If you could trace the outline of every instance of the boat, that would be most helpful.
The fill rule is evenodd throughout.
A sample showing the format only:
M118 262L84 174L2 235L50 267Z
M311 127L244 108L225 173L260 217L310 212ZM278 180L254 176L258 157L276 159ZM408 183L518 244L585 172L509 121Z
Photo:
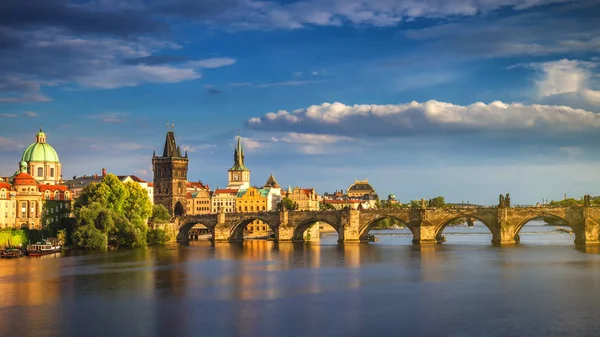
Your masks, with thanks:
M39 256L56 253L61 251L61 246L52 242L48 240L44 240L35 244L31 244L27 246L27 252L28 256Z
M7 248L0 252L0 258L18 258L23 256L23 253L21 249L17 248Z

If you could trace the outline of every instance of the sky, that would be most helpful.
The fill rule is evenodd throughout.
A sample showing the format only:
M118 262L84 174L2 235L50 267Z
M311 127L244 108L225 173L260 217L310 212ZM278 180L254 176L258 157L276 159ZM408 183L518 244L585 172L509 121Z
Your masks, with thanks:
M600 194L600 46L600 0L311 0L307 1L235 0L4 0L0 4L0 177L13 175L22 155L41 125L63 164L63 179L106 171L152 179L152 151L162 152L167 126L173 124L177 139L189 155L188 181L202 181L214 189L227 185L227 170L232 166L234 141L239 131L244 141L252 185L262 186L272 172L282 186L314 187L320 194L346 188L356 179L368 179L382 199L393 192L401 202L441 195L451 202L497 203L499 193L510 193L513 204L534 204L540 201Z

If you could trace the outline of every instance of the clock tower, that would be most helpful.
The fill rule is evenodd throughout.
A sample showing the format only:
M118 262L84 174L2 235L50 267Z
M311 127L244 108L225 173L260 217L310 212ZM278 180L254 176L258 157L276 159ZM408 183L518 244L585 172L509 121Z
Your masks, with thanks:
M227 189L247 189L250 185L250 171L244 164L244 150L239 133L237 139L237 144L234 153L234 164L231 169L228 170L228 182Z

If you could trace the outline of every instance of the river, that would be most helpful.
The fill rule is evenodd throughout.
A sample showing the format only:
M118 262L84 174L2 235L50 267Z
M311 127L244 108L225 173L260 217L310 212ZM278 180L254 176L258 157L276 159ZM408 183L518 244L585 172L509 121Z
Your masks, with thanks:
M491 235L479 223L474 228L458 227L445 229L447 243L433 246L413 246L407 229L372 231L380 240L374 243L338 245L333 235L303 245L251 240L239 245L204 242L112 252L72 252L61 255L0 261L0 336L79 336L83 337L130 336L259 336L263 337L358 336L600 336L600 249L576 249L569 234L552 232L554 228L529 223L522 231L520 245L511 247L494 247L490 245Z

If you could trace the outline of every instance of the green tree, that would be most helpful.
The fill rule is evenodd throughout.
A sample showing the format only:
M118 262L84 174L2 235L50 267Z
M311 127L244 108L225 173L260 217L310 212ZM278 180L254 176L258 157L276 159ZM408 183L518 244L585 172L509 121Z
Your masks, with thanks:
M441 208L445 207L445 198L442 196L438 196L432 199L431 200L431 207Z
M290 199L286 197L285 197L278 203L277 208L279 210L284 210L282 209L288 210L292 210L296 209L296 205L293 200Z
M147 191L138 184L133 182L128 182L123 185L126 191L125 196L123 208L123 214L130 220L135 218L146 219L150 217L152 213L152 204L149 199Z
M149 245L162 244L164 244L170 240L169 236L166 230L162 229L152 229L154 230L149 230L147 234L147 240L146 240Z
M413 208L421 208L421 204L422 204L421 200L411 200L409 205L411 205L408 207Z
M150 222L154 224L161 224L165 223L169 221L171 217L169 212L167 208L163 205L161 204L155 204L152 208L152 215L149 221Z
M85 225L77 228L73 234L73 240L77 247L92 250L107 250L107 237L105 233L103 233L92 225Z
M558 201L554 201L554 200L549 202L549 206L554 207L571 207L581 205L583 205L583 200L579 200L572 198L569 198Z
M321 202L319 207L321 211L336 210L336 209L332 204Z

